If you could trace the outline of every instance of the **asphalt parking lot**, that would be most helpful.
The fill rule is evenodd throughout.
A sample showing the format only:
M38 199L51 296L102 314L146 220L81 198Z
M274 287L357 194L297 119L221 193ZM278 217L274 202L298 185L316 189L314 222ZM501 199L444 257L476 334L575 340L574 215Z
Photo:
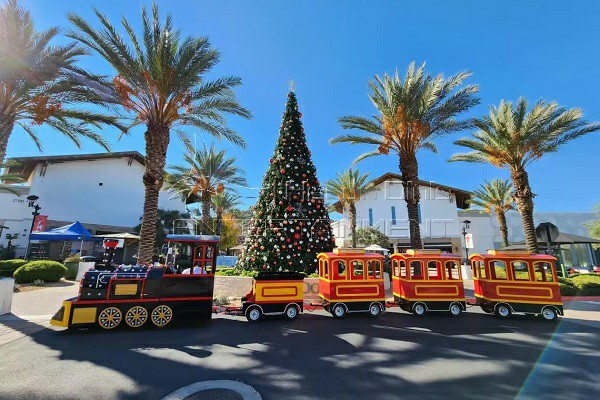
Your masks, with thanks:
M509 320L499 320L474 308L456 320L444 314L418 318L394 308L378 319L356 316L336 321L323 312L307 313L292 323L277 319L251 324L241 317L218 316L208 323L159 329L71 332L46 329L0 346L0 399L159 399L183 386L201 381L220 379L239 380L256 388L266 400L283 399L479 399L483 398L506 399L591 399L600 397L598 381L598 349L600 345L600 303L582 302L572 306L573 311L558 323L548 323L532 317L515 317Z

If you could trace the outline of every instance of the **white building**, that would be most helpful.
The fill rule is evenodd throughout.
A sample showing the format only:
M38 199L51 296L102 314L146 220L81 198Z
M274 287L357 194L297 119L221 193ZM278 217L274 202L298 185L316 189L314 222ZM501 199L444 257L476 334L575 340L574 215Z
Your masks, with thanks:
M420 221L421 235L425 247L440 249L458 254L461 254L461 224L459 219L458 210L468 208L467 201L471 194L470 192L433 182L420 181ZM376 227L390 238L390 245L395 251L410 247L409 232L409 223L401 175L390 173L386 173L372 182L376 189L368 193L356 202L357 218L357 227ZM346 218L332 222L333 232L336 238L336 245L341 246L349 244L351 239L348 221Z
M496 213L491 214L475 211L468 210L459 212L460 220L467 220L471 222L469 231L473 238L473 249L469 249L469 254L485 252L489 249L503 248L503 245ZM590 235L587 226L597 218L593 212L534 212L534 222L536 226L543 222L549 222L557 226L560 232L586 237ZM560 254L554 253L559 257L559 261L565 264L565 267L578 266L588 267L597 264L598 260L590 245L585 243L560 244ZM517 211L513 210L506 213L509 244L525 241L521 218Z
M470 220L470 227L467 232L472 235L474 248L469 250L469 254L485 252L489 249L498 249L503 247L496 215L468 210L467 200L472 196L470 192L432 182L420 181L420 221L421 235L425 248L435 248L465 256L465 245L462 233L463 221ZM394 173L386 173L372 182L377 190L368 193L356 202L357 216L357 228L370 226L378 229L390 238L390 249L398 251L409 247L409 227L406 203L403 195L402 176ZM536 226L542 222L550 222L556 225L560 232L581 236L590 236L586 225L592 222L596 217L594 213L587 212L534 212L534 221ZM589 266L597 263L590 244L568 244L560 246L559 260L567 266ZM337 246L347 246L351 243L349 224L347 220L347 210L343 210L345 218L331 222ZM514 243L525 240L520 215L515 211L509 211L507 215L509 242ZM339 202L333 205L340 206Z
M123 232L131 232L132 228L140 223L143 208L144 190L142 179L144 172L144 158L140 153L133 151L108 153L55 156L21 157L10 159L19 165L10 167L9 172L20 176L27 181L25 185L11 185L10 188L17 191L19 196L4 190L0 190L0 224L9 227L2 230L0 244L7 246L6 234L19 234L19 238L12 243L18 245L17 256L23 256L32 222L32 209L28 207L27 196L34 195L39 197L37 202L41 207L40 214L48 217L47 229L65 225L79 220L92 234ZM185 204L182 198L162 190L159 199L159 208L184 212ZM0 189L8 186L0 184Z

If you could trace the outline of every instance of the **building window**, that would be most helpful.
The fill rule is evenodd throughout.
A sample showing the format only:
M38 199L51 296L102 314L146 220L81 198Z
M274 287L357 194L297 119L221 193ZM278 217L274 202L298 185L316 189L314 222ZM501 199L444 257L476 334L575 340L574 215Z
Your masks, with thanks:
M421 205L419 202L418 207L418 223L421 224L422 222L422 220Z
M369 226L373 226L373 212L372 208L369 208Z
M391 221L392 225L396 225L396 213L395 206L392 206L391 209L391 213L392 219Z

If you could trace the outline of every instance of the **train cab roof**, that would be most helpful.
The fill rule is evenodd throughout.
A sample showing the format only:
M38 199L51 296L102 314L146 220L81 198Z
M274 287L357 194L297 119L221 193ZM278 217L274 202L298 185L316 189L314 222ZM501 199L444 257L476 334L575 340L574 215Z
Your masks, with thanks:
M169 234L166 236L166 240L172 242L191 242L195 243L208 242L220 242L220 236L210 235L195 235L173 234Z
M334 259L347 258L358 259L379 259L383 260L385 258L382 254L376 253L367 253L364 248L335 248L332 252L320 253L317 258Z
M486 254L474 254L468 257L470 260L475 258L488 259L528 259L532 260L549 261L553 261L557 259L553 256L545 254L535 254L525 250L488 250Z
M409 249L404 253L396 253L391 256L392 259L396 258L407 259L445 259L460 260L461 256L454 254L442 252L441 250L433 249Z

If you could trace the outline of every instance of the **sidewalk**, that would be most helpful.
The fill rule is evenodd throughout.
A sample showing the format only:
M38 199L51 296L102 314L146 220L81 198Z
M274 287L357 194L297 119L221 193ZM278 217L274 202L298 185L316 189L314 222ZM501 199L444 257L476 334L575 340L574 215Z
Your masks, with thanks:
M63 281L64 286L52 287L31 291L13 294L13 300L10 314L0 316L0 346L20 338L34 333L50 326L49 323L50 318L59 310L63 300L76 296L79 289L79 283L75 282Z

